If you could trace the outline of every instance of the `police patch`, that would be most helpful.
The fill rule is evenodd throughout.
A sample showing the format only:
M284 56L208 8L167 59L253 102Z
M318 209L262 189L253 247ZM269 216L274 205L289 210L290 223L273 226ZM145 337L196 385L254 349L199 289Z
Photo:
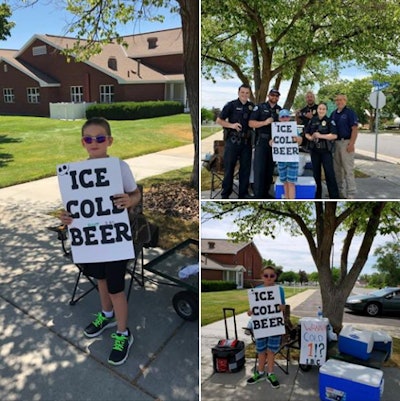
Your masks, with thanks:
M253 110L253 111L257 111L258 110L258 106L255 106Z
M251 105L250 104L248 108L250 112L251 111L253 110L253 106Z

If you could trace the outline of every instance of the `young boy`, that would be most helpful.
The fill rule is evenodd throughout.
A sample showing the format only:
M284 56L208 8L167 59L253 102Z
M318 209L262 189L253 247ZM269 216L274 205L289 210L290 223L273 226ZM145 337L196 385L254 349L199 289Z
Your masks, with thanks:
M278 162L278 171L280 180L283 184L284 188L284 195L285 199L295 199L295 185L297 181L298 176L299 164L298 162ZM282 109L279 113L279 122L286 122L290 120L290 111L286 109ZM293 142L297 142L300 146L302 142L302 137L298 136L293 136L292 138ZM270 139L270 146L272 146L274 140Z
M97 313L96 318L84 329L84 335L91 338L100 335L105 329L117 326L117 331L110 336L114 339L114 345L109 357L108 362L113 365L119 365L124 363L128 356L130 347L133 343L133 336L127 326L128 312L128 306L124 290L127 260L118 260L110 262L85 264L84 269L86 274L97 279L102 312ZM103 118L95 117L86 121L82 128L82 133L81 143L88 153L90 159L108 158L107 149L113 142L109 122ZM124 189L124 194L114 194L113 203L120 208L134 208L140 201L140 192L129 167L124 161L120 160L121 170ZM72 219L67 211L63 211L60 216L62 223L68 225L72 223Z
M281 335L276 335L255 340L256 349L258 356L258 370L254 373L252 377L247 380L247 384L254 384L260 381L267 379L273 388L279 388L280 385L274 373L274 362L275 354L279 349L281 342ZM267 266L262 269L262 277L263 283L261 286L269 287L270 286L274 286L277 276L274 266ZM285 297L283 288L279 286L282 304L279 306L284 313L285 303ZM267 364L268 375L265 374L265 364ZM252 316L252 311L248 310L248 315Z

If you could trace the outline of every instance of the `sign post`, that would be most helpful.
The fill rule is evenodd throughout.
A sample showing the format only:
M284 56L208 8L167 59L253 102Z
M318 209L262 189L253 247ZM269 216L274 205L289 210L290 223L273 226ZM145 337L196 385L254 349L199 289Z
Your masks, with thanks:
M379 110L383 108L386 104L386 96L381 91L389 86L389 82L383 82L381 83L377 81L371 81L374 87L374 91L370 94L369 101L371 105L375 110L375 160L377 160L378 135L379 125Z

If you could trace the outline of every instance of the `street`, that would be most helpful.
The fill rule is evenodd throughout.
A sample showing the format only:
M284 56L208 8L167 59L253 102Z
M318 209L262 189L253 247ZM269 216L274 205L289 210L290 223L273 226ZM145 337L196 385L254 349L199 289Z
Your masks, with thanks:
M387 132L379 132L378 137L378 154L383 156L398 159L400 163L400 132L396 132L391 133ZM361 132L363 133L359 133L356 144L356 153L358 149L359 150L371 153L374 158L375 150L375 143L376 137L375 133Z

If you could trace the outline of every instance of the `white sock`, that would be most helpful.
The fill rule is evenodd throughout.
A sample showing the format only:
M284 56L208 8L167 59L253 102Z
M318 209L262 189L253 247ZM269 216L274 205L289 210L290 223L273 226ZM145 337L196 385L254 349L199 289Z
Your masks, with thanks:
M121 335L128 336L129 334L128 330L126 330L123 332L117 331L117 334Z
M107 319L108 317L108 319L113 317L114 315L113 309L112 311L102 311L102 312Z

